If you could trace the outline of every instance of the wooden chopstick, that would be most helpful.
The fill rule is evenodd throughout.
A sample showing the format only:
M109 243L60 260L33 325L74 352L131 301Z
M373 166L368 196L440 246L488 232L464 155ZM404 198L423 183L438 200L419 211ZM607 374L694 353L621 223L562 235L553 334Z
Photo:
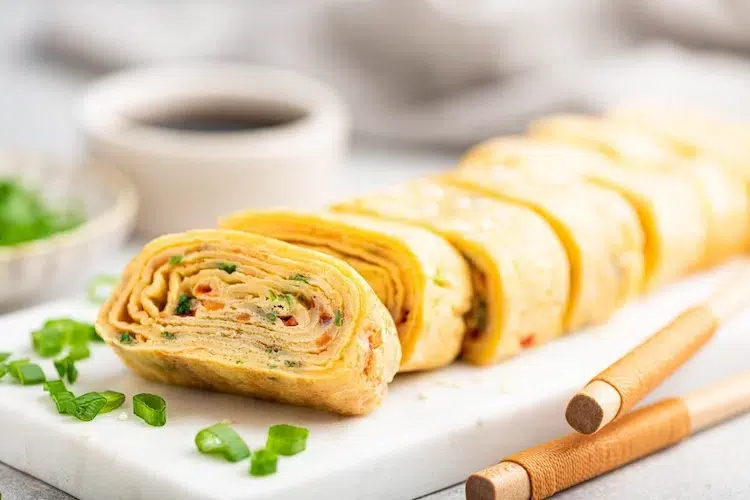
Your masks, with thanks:
M466 484L466 500L536 500L546 498L558 492L624 465L674 444L692 434L750 410L750 372L746 372L679 398L668 399L631 412L593 436L575 433L523 451L469 477Z
M704 303L686 310L668 325L653 335L594 378L570 400L566 410L566 419L573 429L584 434L592 434L627 412L696 353L717 331L721 323L744 306L750 304L750 262L743 260L738 263L738 269L728 283L724 284L713 296Z

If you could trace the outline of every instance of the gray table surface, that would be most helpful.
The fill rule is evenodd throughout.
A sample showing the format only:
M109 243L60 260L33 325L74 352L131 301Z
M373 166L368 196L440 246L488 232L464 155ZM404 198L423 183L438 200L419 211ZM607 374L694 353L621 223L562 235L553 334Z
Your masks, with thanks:
M75 129L71 111L72 100L92 75L79 73L48 58L21 42L33 28L44 1L0 2L0 148L41 150L66 157L74 156L80 148L80 138ZM558 495L561 500L599 499L617 500L682 499L737 499L750 498L750 415L701 434L675 447ZM352 183L389 183L404 176L412 176L450 164L455 155L421 151L398 151L400 165L411 165L408 173L392 170L394 149L363 148L356 148L351 168L347 174ZM0 463L0 493L5 500L68 500L72 497L21 472ZM458 485L422 498L430 500L452 500L464 498L463 485ZM0 430L0 447L4 430Z

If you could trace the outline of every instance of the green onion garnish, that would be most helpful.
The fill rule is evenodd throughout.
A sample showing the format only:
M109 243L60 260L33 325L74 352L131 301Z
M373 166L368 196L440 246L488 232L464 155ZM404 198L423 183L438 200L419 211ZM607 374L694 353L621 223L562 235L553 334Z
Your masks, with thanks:
M438 268L435 273L432 279L434 283L438 286L442 287L446 287L449 284L447 280L444 276L441 269L439 268Z
M126 332L122 332L120 336L119 340L121 344L132 345L133 343L133 338L130 333Z
M17 380L23 385L34 385L43 383L46 379L44 372L39 365L30 363L26 360L19 364L10 363L10 375Z
M266 448L271 451L279 455L289 456L294 455L306 449L306 442L309 435L309 430L305 428L286 424L280 424L269 427Z
M74 345L69 349L68 356L72 361L76 361L88 358L90 355L90 350L88 346L84 344L79 345Z
M125 395L122 393L114 391L104 391L99 393L103 397L105 398L106 402L100 411L100 413L107 413L112 411L122 406L125 400Z
M93 277L88 286L87 293L89 301L95 304L103 304L109 297L110 289L119 282L119 276L113 275L105 275L104 274Z
M60 353L67 342L67 339L63 331L55 330L48 330L42 329L31 333L32 339L32 345L34 350L39 356L46 357L51 357Z
M184 294L179 296L177 305L175 311L176 315L189 315L192 311L192 304L193 298L190 296Z
M7 365L3 363L0 363L0 379L1 379L8 373L8 369L9 370Z
M288 278L290 280L304 282L304 283L309 284L309 280L310 278L302 274L297 273L293 275Z
M59 376L67 378L68 382L72 384L77 380L78 376L78 371L75 365L75 361L69 357L65 357L54 361L54 365Z
M133 406L134 414L144 420L148 425L155 426L162 426L166 424L166 403L164 399L157 395L145 393L141 393L133 397Z
M217 265L217 268L226 272L229 274L231 274L236 271L237 267L237 265L232 263L228 263L222 262Z
M220 454L227 460L231 462L236 462L244 459L250 456L250 451L246 444L238 434L228 425L222 423L218 423L200 431L195 438L195 443L199 451L206 454Z
M335 312L335 317L334 322L335 326L341 326L343 322L343 314L340 309Z
M50 395L57 407L58 413L63 414L75 414L76 409L75 398L74 394L68 390L62 380L57 380L44 383L44 390L50 393Z
M0 363L1 363L7 360L11 355L11 353L9 352L0 352Z
M170 341L172 341L176 339L176 335L174 333L166 332L168 331L163 331L161 334L164 339Z
M181 255L172 255L174 256L170 256L169 261L168 261L170 265L177 265L183 262L184 257Z
M267 312L265 316L267 320L271 322L275 322L277 318L276 314L273 312Z
M260 449L252 453L251 460L250 474L254 476L265 476L273 474L277 471L277 466L278 458L276 454L271 451L264 449Z
M98 415L107 403L107 398L96 392L91 392L74 399L75 409L74 416L80 420L85 421L91 421Z

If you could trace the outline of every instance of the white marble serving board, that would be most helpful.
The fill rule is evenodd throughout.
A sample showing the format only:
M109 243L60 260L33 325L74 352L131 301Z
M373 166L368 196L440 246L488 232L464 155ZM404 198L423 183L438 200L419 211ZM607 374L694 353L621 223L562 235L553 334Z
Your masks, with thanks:
M80 380L71 389L77 394L100 390L117 390L129 395L125 407L86 423L59 415L41 386L21 387L7 379L0 381L0 460L84 500L122 499L239 500L345 499L350 500L411 499L465 480L467 475L525 447L567 433L562 411L569 397L583 383L689 305L703 299L732 266L692 278L628 306L604 326L566 337L491 368L477 368L458 363L437 372L398 376L383 407L365 418L347 418L316 411L148 382L130 373L105 345L96 345L89 360L79 362ZM248 475L249 461L233 464L199 454L192 440L199 429L228 418L252 449L263 445L268 427L279 422L302 425L311 429L307 452L280 460L277 475L258 479ZM656 394L678 394L748 367L750 348L750 308L726 325L711 343ZM0 318L0 351L11 350L17 356L33 356L28 333L50 317L69 316L91 321L96 310L82 301L64 301L45 305ZM132 415L131 397L140 391L161 394L168 403L168 423L164 428L151 428ZM49 378L57 378L50 360L41 362ZM128 420L119 420L120 412L127 411Z

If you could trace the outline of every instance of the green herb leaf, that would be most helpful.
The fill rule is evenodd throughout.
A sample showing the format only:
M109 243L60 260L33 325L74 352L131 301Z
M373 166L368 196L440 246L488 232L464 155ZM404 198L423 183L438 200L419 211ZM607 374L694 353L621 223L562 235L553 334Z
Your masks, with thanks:
M52 381L48 381L43 384L44 391L48 392L52 395L62 392L66 392L67 388L62 380L56 380Z
M268 294L268 300L272 302L278 300L278 295L271 289L269 289Z
M8 373L8 369L9 370L7 365L3 363L0 363L0 379L1 379Z
M61 331L40 329L31 333L32 339L32 345L34 350L39 356L46 357L51 357L59 354L62 350L67 341L65 333Z
M177 305L175 311L176 314L181 316L188 315L192 312L193 297L184 294L179 296Z
M303 282L307 284L309 284L309 280L310 278L302 274L295 274L287 278L290 280Z
M231 462L236 462L244 459L250 456L250 451L246 444L238 434L228 425L222 423L218 423L214 425L199 431L195 438L195 443L199 451L206 454L219 454L227 460Z
M0 181L0 237L0 246L13 246L30 241L44 239L56 234L72 229L80 225L84 220L83 214L77 211L56 209L47 204L39 192L26 187L19 181L7 178Z
M121 344L132 345L134 340L131 334L127 332L122 332L120 336L119 341Z
M133 410L135 415L143 419L148 425L155 426L162 426L166 424L166 403L164 399L157 395L146 393L142 393L133 397Z
M229 274L231 274L236 271L238 265L231 263L222 262L217 265L217 268L226 272Z
M39 365L26 362L13 366L12 362L10 369L11 376L21 383L23 385L36 385L45 382L46 378L43 371Z
M174 333L166 332L168 331L163 331L161 334L164 339L169 341L173 341L176 339L176 335Z
M181 255L172 255L174 256L170 256L169 261L168 260L169 265L178 265L182 263L184 259L185 258Z
M306 449L306 442L309 435L309 430L305 428L286 424L280 424L269 427L266 449L267 449L279 455L289 456L294 455Z
M275 322L277 318L276 314L273 312L269 312L265 314L266 319L271 322Z
M11 355L11 353L9 352L0 352L0 363L5 362Z
M76 411L75 395L69 391L63 391L50 395L56 405L59 414L67 414L74 415Z
M85 421L91 421L98 415L107 403L107 398L96 392L91 392L74 399L75 407L74 416L80 420Z
M87 291L87 294L89 301L95 304L104 304L109 297L109 293L114 286L119 282L119 276L102 274L93 277L89 284Z
M101 408L100 413L107 413L112 411L118 408L124 404L125 399L125 395L122 393L114 391L104 391L99 393L106 400L105 405Z
M340 309L335 312L335 317L334 322L335 326L341 326L343 322L343 314Z
M251 460L250 475L259 477L274 474L277 470L277 465L278 459L277 455L270 451L265 449L260 449L252 453Z
M302 366L302 362L301 361L285 360L284 362L287 367L300 367Z

